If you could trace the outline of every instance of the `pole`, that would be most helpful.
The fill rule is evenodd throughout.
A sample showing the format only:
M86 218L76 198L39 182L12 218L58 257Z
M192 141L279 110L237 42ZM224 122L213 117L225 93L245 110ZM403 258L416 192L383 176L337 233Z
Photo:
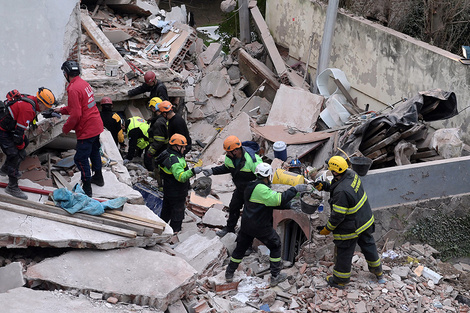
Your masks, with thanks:
M238 0L239 12L240 34L240 40L244 43L249 43L251 38L250 33L249 15L249 11L248 4L249 0Z
M324 29L321 46L319 54L319 58L317 70L315 78L315 88L314 93L318 93L318 88L316 85L316 80L318 76L321 72L327 68L330 60L330 56L333 36L335 28L336 19L339 2L339 0L329 0L327 9Z

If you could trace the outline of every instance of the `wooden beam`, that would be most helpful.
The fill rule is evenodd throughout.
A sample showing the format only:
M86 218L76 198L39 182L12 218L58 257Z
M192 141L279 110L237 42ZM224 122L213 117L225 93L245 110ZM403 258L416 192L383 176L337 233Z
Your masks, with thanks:
M86 221L53 213L42 211L35 209L20 206L9 203L0 203L0 209L6 210L8 211L35 217L42 218L67 224L108 233L130 238L135 238L137 235L135 231L124 229L106 225L101 224L89 221Z
M376 150L380 149L394 142L400 138L401 134L401 133L397 131L391 135L390 135L383 140L367 149L364 151L363 152L364 155L367 155L371 153Z
M81 22L87 33L97 45L100 49L105 55L109 59L113 59L117 60L122 64L121 68L125 74L133 72L131 68L127 62L120 54L114 46L110 41L98 27L91 17L85 11L81 10Z
M357 104L357 99L358 98L354 99L352 97L346 89L339 79L334 79L334 81L338 88L346 98L348 101L352 106L352 107L356 113L354 114L358 114L362 112L364 111L358 107Z
M166 226L166 223L161 222L146 218L145 218L127 213L123 212L119 210L108 210L107 213L116 215L130 218L135 220L149 223L164 227Z
M135 219L117 215L108 213L103 213L101 216L109 218L115 220L123 222L133 223L134 224L147 227L152 228L154 232L158 234L162 234L165 228L165 226L158 225L154 223L150 223L142 221L139 221Z

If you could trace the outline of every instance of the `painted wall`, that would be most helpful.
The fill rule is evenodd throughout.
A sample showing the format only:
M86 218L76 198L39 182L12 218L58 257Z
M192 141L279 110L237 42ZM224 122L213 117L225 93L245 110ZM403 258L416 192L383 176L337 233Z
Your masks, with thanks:
M59 100L63 96L65 89L65 79L60 69L61 65L68 56L80 33L80 21L75 10L79 0L16 0L14 1L2 1L0 12L0 41L1 45L0 54L0 100L4 100L6 93L12 89L18 89L21 93L35 94L40 86L50 88Z
M384 104L392 104L403 97L410 98L419 92L436 88L454 92L457 97L459 111L470 105L470 66L461 64L459 60L461 57L364 19L351 16L338 12L329 67L339 68L344 72L352 87L350 92L353 97L358 97L358 105L363 108L368 102L373 110L385 109ZM276 1L267 1L266 21L274 39L280 45L288 47L291 56L304 62L309 58L313 74L317 65L327 7L312 0L278 0ZM470 143L469 120L470 108L451 119L441 122L431 123L434 128L449 127L461 127L464 142ZM310 36L313 36L312 51L308 57Z

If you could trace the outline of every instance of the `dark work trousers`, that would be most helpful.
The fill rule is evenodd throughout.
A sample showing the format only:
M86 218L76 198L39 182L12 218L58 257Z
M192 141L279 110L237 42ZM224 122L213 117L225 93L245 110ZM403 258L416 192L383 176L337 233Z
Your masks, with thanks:
M338 283L347 283L350 281L352 261L356 245L358 244L368 264L369 271L378 276L382 275L382 267L380 259L378 255L376 244L373 235L374 226L371 226L359 235L359 237L351 240L334 240L335 248L335 264L333 274L334 281Z
M20 156L19 151L16 147L15 143L13 141L13 133L0 130L0 146L3 152L6 156L5 162L1 168L2 172L12 177L19 178L21 175L19 171L19 167L22 160Z
M77 140L76 153L74 157L74 161L81 174L81 178L82 182L91 182L91 172L90 168L89 159L91 160L92 168L93 171L101 171L102 165L100 151L100 146L99 135L94 137L86 139L81 140Z
M234 232L239 218L240 218L240 213L243 207L244 201L244 194L243 196L244 190L240 191L240 189L236 188L233 193L229 206L229 216L227 222L227 226L228 230Z
M184 216L186 197L186 195L182 196L174 197L169 197L164 195L161 214L160 213L160 217L167 223L171 221L169 224L172 228L175 233L181 231L182 223Z
M270 251L270 268L271 274L274 278L279 274L282 268L281 255L281 243L280 238L276 231L273 228L268 235L262 236L254 236L247 234L242 231L239 231L236 241L237 243L236 247L233 252L228 266L226 271L230 273L234 273L236 269L237 269L243 258L247 249L251 247L254 239L255 238L262 242Z

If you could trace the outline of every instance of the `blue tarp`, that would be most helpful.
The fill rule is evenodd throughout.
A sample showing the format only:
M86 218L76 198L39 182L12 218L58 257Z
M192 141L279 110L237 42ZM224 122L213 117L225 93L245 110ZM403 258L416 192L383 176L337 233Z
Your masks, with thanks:
M163 193L158 191L152 190L152 189L145 186L140 183L135 183L137 184L134 184L133 188L141 193L147 207L153 211L156 215L160 216L161 211L163 202Z
M125 197L121 197L114 199L109 200L102 202L89 197L85 194L81 186L77 183L74 187L72 191L65 188L60 188L53 191L53 199L55 204L60 207L72 214L79 212L88 214L93 215L100 215L104 213L106 209L117 209L121 207L129 200Z

